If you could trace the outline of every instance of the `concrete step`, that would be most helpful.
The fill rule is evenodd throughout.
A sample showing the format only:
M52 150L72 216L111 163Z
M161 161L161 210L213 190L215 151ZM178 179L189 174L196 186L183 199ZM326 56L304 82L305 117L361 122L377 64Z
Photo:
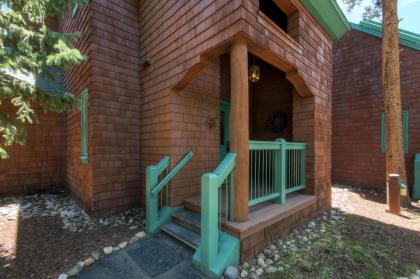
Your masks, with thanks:
M169 222L161 226L161 230L178 240L185 244L194 249L197 249L200 243L200 234L197 233L183 226L172 221L169 221Z
M200 234L201 230L201 215L198 213L189 210L183 209L179 211L178 211L173 214L172 213L173 221L176 223L195 232L195 233Z

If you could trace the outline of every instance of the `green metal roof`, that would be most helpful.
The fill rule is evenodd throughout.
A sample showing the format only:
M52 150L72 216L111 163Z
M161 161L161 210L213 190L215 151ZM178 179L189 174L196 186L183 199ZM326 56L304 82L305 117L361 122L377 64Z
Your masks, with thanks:
M338 39L348 31L352 28L351 27L345 16L335 0L299 0L303 5L318 22L321 26L328 34L334 41Z
M351 23L352 28L359 31L372 35L377 37L382 38L382 24L371 20L366 20L368 21L362 21L361 20L359 24L353 23ZM420 50L420 34L418 34L401 29L399 29L400 35L400 44L418 50Z

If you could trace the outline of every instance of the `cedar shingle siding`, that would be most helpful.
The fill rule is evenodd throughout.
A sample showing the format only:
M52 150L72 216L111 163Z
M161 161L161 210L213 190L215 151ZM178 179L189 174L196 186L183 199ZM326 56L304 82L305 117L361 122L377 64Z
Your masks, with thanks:
M384 110L384 104L381 77L381 39L359 31L353 30L340 39L334 46L333 116L333 167L332 177L334 182L354 185L385 188L385 155L381 151L381 114ZM406 165L409 185L413 185L413 164L415 153L419 153L420 149L420 99L420 58L419 51L400 44L402 109L409 112L408 147L408 153L406 153Z
M86 7L79 8L74 18L69 13L59 20L58 27L60 31L81 31L81 36L76 46L89 58L83 64L66 72L65 78L68 88L78 96L85 89L89 90L88 131L89 159L87 165L80 162L80 111L74 111L62 116L58 132L63 133L54 156L61 154L58 180L65 182L73 193L93 213L103 213L119 210L145 202L144 187L146 166L156 163L164 155L170 155L172 167L187 151L194 151L193 158L171 184L171 205L179 205L184 198L200 194L200 175L215 168L219 162L219 101L229 97L230 82L227 78L230 60L220 54L229 53L229 42L240 35L249 40L249 50L283 71L276 90L286 90L288 95L282 100L287 104L293 129L288 130L285 137L307 143L306 160L307 193L317 194L317 204L305 216L330 205L331 161L332 45L332 41L298 1L293 1L299 11L288 16L288 35L271 24L259 13L257 0L183 1L116 1L91 0ZM181 80L194 71L200 72L194 79L175 89ZM0 178L16 181L9 174L3 175L1 167ZM30 145L23 148L37 148Z

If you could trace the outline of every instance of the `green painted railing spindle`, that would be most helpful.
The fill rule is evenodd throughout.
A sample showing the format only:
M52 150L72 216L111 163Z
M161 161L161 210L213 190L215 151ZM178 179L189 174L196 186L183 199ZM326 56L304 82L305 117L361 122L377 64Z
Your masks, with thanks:
M304 159L305 153L305 144L301 143L287 142L281 138L275 141L249 141L250 159L250 168L249 173L250 177L249 202L250 206L273 199L280 203L284 203L286 198L286 194L295 191L305 188L305 163Z
M164 156L162 160L158 164L149 166L146 169L146 231L151 234L159 233L160 229L160 225L167 221L173 209L168 206L169 200L169 192L168 187L166 187L171 180L185 165L192 157L193 153L189 151L167 175L166 172L169 166L170 160L169 156ZM160 192L165 186L166 188L165 193ZM165 206L163 202L165 198Z

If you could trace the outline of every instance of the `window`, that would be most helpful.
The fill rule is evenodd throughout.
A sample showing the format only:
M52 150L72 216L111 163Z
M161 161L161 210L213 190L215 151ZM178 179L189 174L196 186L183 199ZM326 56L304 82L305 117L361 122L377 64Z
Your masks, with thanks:
M88 92L89 91L85 90L81 93L80 100L81 98L81 108L80 106L81 114L81 156L80 158L82 163L87 163L88 161Z
M280 9L278 5L271 0L260 0L259 3L259 7L262 12L279 27L284 31L287 33L288 31L288 18L286 14Z
M402 112L403 130L403 148L405 153L408 153L408 119L409 119L408 115L408 111L404 111ZM385 117L384 112L381 112L381 152L384 153L386 152L386 140L385 121Z

